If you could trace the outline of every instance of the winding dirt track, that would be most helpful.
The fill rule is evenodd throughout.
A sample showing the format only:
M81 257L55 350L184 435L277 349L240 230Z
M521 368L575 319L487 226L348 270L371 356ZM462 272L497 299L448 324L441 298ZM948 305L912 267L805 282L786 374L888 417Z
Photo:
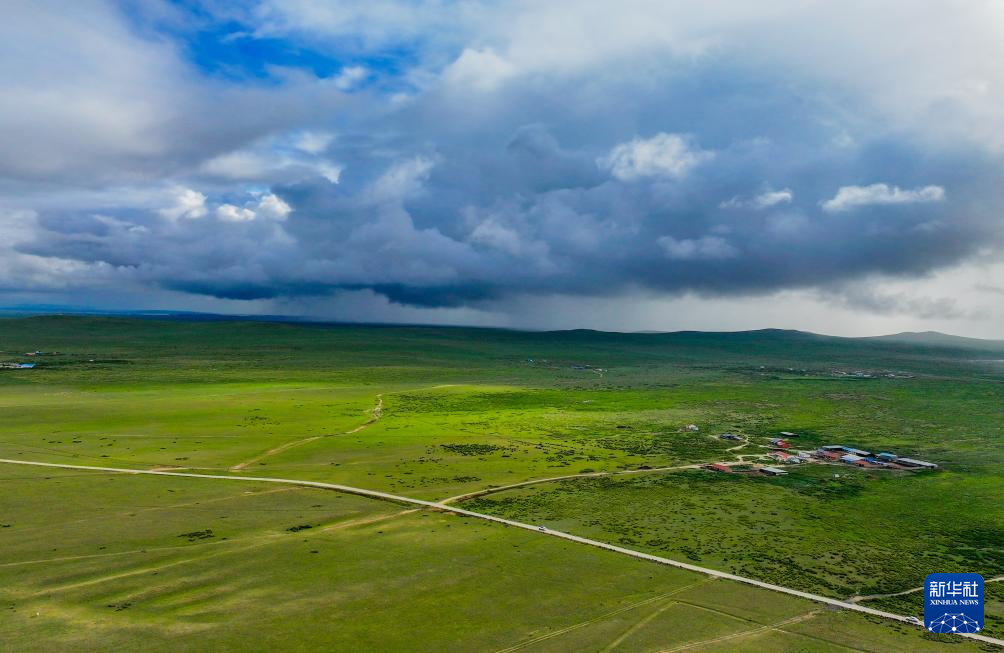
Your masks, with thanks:
M302 439L289 442L269 450L255 457L230 467L228 471L237 472L241 471L249 466L265 459L301 445L331 436L331 434L306 437ZM333 435L344 435L353 434L363 430L379 420L382 415L383 401L383 394L378 394L376 404L371 411L371 417L364 423L350 430ZM156 471L168 471L168 468L157 468Z
M502 486L491 487L443 499L440 503L448 504L527 486L573 479L667 472L700 468L709 463L694 463L685 465L612 471L587 472L530 480ZM763 454L735 454L736 460L717 463L729 466L743 464L746 457L759 457ZM726 451L733 452L746 447L749 443L747 438L742 444L726 449Z
M492 487L447 498L438 503L447 504L527 486L552 482L582 478L591 478L633 474L654 473L699 468L702 464L695 463L680 466L612 471L588 472L525 481L507 485Z
M8 459L0 459L0 463L66 469L129 474L137 474L233 481L273 483L331 490L381 500L457 514L505 525L609 551L638 559L674 567L709 576L733 581L794 596L812 601L867 614L923 628L911 618L863 606L859 604L817 595L724 572L624 548L619 546L537 526L490 515L474 512L440 502L428 501L372 490L322 482L277 478L203 474L183 472L144 470L87 466ZM976 634L960 634L959 636L1004 647L1004 640Z

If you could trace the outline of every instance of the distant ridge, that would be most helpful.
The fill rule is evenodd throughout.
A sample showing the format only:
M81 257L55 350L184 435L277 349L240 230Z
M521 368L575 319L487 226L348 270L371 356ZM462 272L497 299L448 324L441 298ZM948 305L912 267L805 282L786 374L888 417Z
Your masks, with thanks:
M928 346L973 349L999 349L1004 350L1004 340L992 340L957 336L934 331L926 331L922 332L909 332L864 338L868 340Z

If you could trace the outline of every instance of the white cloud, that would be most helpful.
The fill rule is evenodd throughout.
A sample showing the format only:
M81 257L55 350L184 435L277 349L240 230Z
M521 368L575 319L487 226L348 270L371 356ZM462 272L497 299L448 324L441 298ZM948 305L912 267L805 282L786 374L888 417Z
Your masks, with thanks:
M171 192L174 202L172 206L162 208L157 212L163 217L170 220L177 220L181 218L194 219L206 216L207 210L205 205L206 195L192 189L181 187L175 187Z
M840 96L862 103L856 115L880 116L924 139L951 143L962 137L986 147L1004 148L1004 71L998 64L1002 47L998 28L1004 16L1002 3L943 0L888 0L878 5L857 0L847 3L808 2L804 0L764 0L754 3L708 0L695 12L693 0L562 0L499 3L398 0L344 0L333 4L303 0L262 0L258 13L263 22L258 31L268 35L309 34L334 40L349 37L372 49L421 42L433 69L448 52L491 50L514 67L517 75L589 70L599 79L607 65L637 55L673 66L673 59L694 60L733 57L777 74L809 77L841 88Z
M217 207L215 213L220 220L231 222L242 222L254 220L258 218L280 221L284 221L292 210L290 206L275 194L266 194L256 202L252 201L247 203L242 207L226 203Z
M719 204L720 208L748 208L756 210L760 210L778 205L792 202L794 197L794 192L787 188L779 191L770 190L751 198L743 198L736 196Z
M778 191L768 191L753 199L754 207L759 209L766 208L780 204L793 202L794 194L790 189L785 189Z
M470 234L470 242L486 245L506 252L517 257L522 249L522 243L519 234L514 230L504 225L492 218L488 218L476 226Z
M423 183L427 178L435 163L432 159L422 156L415 157L395 164L375 181L371 189L371 198L378 201L400 199L410 195L421 189Z
M731 258L738 254L738 250L723 238L716 236L706 236L695 239L677 239L671 236L664 236L657 239L658 244L664 251L667 258L674 260L715 260Z
M216 216L221 220L231 222L238 222L249 221L255 219L255 212L247 208L243 208L230 204L223 204L216 208Z
M341 169L323 156L334 139L334 135L328 132L303 130L290 132L260 140L248 147L218 155L202 163L197 171L216 180L233 181L251 181L267 183L292 183L320 175L336 184Z
M449 84L460 87L473 88L480 91L489 91L494 89L501 83L516 74L516 68L512 63L500 56L490 49L479 50L465 49L461 54L443 73L444 80Z
M281 221L286 219L293 209L284 201L275 194L267 194L262 197L258 203L256 211L257 215L269 219Z
M547 243L539 240L534 240L523 236L514 229L493 217L489 217L476 226L472 231L469 238L469 242L492 248L523 260L523 264L531 266L538 270L553 270L553 265L549 258L550 249Z
M350 66L342 69L332 80L333 85L339 90L345 92L352 90L368 76L369 72L364 66Z
M318 131L304 131L294 136L292 139L293 146L297 149L308 154L315 155L322 154L332 142L335 135L328 132Z
M327 180L332 183L338 183L341 175L341 168L335 165L327 163L320 163L315 166L316 171Z
M681 178L696 166L712 158L714 153L693 147L687 137L677 134L659 133L648 139L637 138L630 141L616 145L605 158L600 159L599 164L602 168L609 169L616 178L627 181L639 178L659 176L673 178Z
M878 5L857 0L848 4L784 0L738 3L733 0L708 0L695 12L693 0L553 0L546 2L443 2L439 0L341 0L335 3L312 0L259 0L245 13L253 37L307 37L315 42L351 42L359 51L379 54L389 48L418 45L413 77L434 77L443 71L442 63L456 52L491 53L511 65L514 76L587 72L597 80L610 73L609 68L639 56L645 70L651 63L687 67L696 62L736 60L790 79L815 79L819 89L834 85L848 104L847 110L862 120L850 133L861 143L871 133L867 121L878 118L927 142L956 143L961 138L984 147L1004 150L1004 70L998 63L1002 47L998 28L1004 18L1004 4L991 2L888 0ZM230 8L219 12L229 18L241 11ZM833 138L848 141L839 131Z
M0 72L3 79L0 96L0 176L51 180L59 175L96 177L113 171L140 177L143 163L170 150L173 142L163 129L186 102L183 70L173 56L171 47L162 40L138 38L119 17L112 2L60 3L41 1L6 6L0 26ZM115 170L123 160L127 164Z
M258 23L254 35L268 37L299 33L317 34L329 37L349 37L365 48L377 48L422 36L435 35L435 41L453 37L444 26L455 22L464 11L452 3L387 0L344 0L337 2L318 2L314 0L261 0L253 10Z
M940 202L946 198L944 187L932 185L907 190L881 183L877 183L867 186L845 186L840 188L834 197L821 203L822 208L829 212L835 212L846 211L859 206L878 205L889 205Z
M245 150L241 150L224 154L213 158L207 161L201 166L201 170L205 173L212 176L232 180L251 180L264 178L277 167L267 157L259 153Z

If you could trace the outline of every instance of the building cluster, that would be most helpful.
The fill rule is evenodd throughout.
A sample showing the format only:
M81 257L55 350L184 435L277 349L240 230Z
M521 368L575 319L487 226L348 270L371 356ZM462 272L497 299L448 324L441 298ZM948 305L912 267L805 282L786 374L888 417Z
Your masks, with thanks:
M36 367L36 363L32 362L0 361L0 369L31 369ZM44 354L48 354L49 352L38 351L24 352L24 357L32 357L41 356ZM55 354L59 352L51 352Z
M0 369L30 369L35 367L35 363L4 362L0 362Z
M752 466L742 463L718 463L703 465L706 470L725 473L745 472L750 473L760 473L771 476L780 476L786 474L786 470L777 465L786 465L808 463L842 463L864 468L871 467L897 469L937 469L939 465L926 461L904 457L888 452L873 454L868 451L844 445L824 445L815 450L794 450L789 440L800 436L796 433L783 431L780 437L769 439L771 451L764 455L772 461L766 466ZM723 440L745 440L742 436L731 433L722 433L718 437Z
M777 462L787 464L796 464L805 462L809 460L811 456L808 452L801 451L793 453L782 451L773 451L767 454L767 457Z
M923 469L938 469L938 464L921 460L898 456L892 453L886 452L874 454L870 452L842 445L824 445L811 454L815 458L829 462L840 462L861 467L885 467Z
M703 468L709 471L724 473L744 473L749 474L754 473L759 473L771 476L781 476L787 473L786 470L777 467L769 466L763 466L759 467L739 464L731 465L723 463L713 463L704 466Z

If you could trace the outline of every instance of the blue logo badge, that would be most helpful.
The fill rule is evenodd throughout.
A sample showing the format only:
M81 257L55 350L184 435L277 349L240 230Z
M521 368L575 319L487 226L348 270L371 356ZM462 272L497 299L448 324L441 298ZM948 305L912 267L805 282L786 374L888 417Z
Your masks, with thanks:
M927 576L924 583L925 605L925 626L931 633L978 633L984 626L984 583L981 575L973 573L932 573Z

